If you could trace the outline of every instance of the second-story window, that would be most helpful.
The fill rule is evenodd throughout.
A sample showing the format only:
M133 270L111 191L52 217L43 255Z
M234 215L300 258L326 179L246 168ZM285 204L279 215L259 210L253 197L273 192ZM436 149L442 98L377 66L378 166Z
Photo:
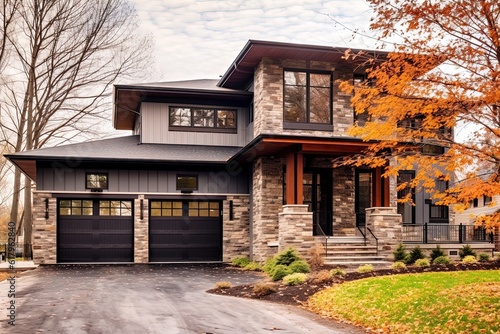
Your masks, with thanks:
M170 107L169 112L169 127L173 130L201 131L232 132L236 132L236 110L228 109L202 108L186 107Z
M310 71L288 70L284 70L284 113L283 118L286 126L300 123L305 124L332 125L332 77L331 73Z

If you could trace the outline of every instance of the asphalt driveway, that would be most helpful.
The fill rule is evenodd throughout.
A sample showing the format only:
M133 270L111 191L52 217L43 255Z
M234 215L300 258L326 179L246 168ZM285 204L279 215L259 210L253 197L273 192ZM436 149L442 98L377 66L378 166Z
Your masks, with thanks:
M0 333L166 333L170 334L205 333L221 334L258 333L363 333L356 329L323 320L297 307L279 305L261 301L209 294L204 292L219 281L230 281L233 285L253 282L259 279L258 274L231 270L215 265L93 265L71 266L43 266L24 274L14 282L15 298L7 296L11 286L8 281L0 282ZM15 304L15 326L8 325L9 310L12 300Z

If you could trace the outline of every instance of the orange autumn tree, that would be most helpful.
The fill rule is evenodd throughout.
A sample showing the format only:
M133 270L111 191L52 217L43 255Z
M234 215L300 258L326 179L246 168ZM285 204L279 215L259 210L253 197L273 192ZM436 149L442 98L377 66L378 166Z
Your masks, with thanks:
M352 134L374 143L367 152L353 158L356 165L387 166L385 177L396 176L400 170L416 170L415 178L407 184L398 184L398 190L408 187L423 189L432 193L437 204L452 205L459 211L468 207L470 201L476 198L500 194L500 6L498 0L368 0L376 14L372 20L371 29L379 32L380 41L394 41L395 49L382 64L364 54L346 54L348 58L366 57L367 77L365 81L341 82L341 90L354 95L352 101L359 120L350 130ZM500 213L479 218L477 222L484 225L489 229L500 225ZM436 180L448 181L448 189L436 189ZM410 201L409 194L403 201Z

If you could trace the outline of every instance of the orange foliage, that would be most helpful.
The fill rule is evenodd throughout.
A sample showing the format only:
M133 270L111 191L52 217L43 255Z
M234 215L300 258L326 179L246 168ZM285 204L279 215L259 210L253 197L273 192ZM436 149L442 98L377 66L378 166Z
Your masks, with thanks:
M352 101L357 113L369 113L369 122L352 126L351 134L375 142L365 154L355 157L349 162L359 165L379 166L388 163L385 176L395 176L401 170L412 169L417 171L414 182L406 186L419 187L433 193L439 204L454 205L460 209L476 198L500 194L500 20L500 5L498 0L368 0L375 12L371 27L380 33L380 40L396 41L394 52L390 54L387 61L378 65L372 60L366 62L368 80L354 87L352 82L342 82L339 87L346 92L355 92ZM477 221L490 227L500 226L500 213ZM440 192L436 190L435 179L448 181L449 189ZM444 147L444 153L440 154L434 148ZM473 131L457 130L464 128L464 124ZM361 57L352 54L346 57Z

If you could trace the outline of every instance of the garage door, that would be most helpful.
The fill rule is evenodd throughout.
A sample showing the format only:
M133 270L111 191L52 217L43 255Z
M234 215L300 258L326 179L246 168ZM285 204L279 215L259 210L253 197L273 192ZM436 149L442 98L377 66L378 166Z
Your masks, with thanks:
M131 200L102 200L62 199L58 202L58 252L57 256L58 262L133 262L133 217Z
M184 262L207 261L222 261L222 233L221 202L205 200L188 201L174 200L150 200L150 228L149 239L150 245L149 254L151 262Z

